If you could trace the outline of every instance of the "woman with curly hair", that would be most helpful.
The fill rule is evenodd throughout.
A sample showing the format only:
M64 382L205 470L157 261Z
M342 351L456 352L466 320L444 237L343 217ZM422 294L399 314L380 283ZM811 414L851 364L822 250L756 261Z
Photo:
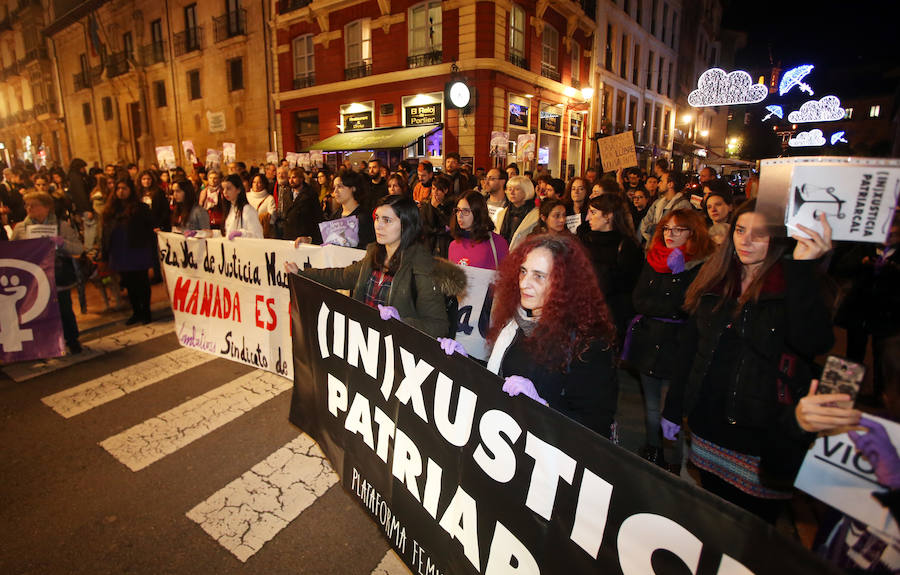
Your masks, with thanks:
M683 308L685 293L699 271L700 266L713 251L715 247L708 235L705 219L691 207L671 211L662 218L654 231L643 268L633 291L634 317L627 335L623 355L640 373L645 405L646 445L641 456L651 462L666 466L659 429L660 411L678 364L692 359L679 353L687 315ZM681 455L679 442L675 450L676 460L671 471L680 470Z
M407 178L400 172L394 172L387 178L387 187L389 195L400 195L408 197L411 197L411 193L407 182Z
M510 395L523 394L558 411L609 439L615 415L618 391L614 352L615 328L585 250L574 236L539 235L527 238L501 265L495 287L491 328L487 340L493 347L487 366L489 370L506 378L502 389Z
M505 239L493 231L494 225L490 218L485 198L478 191L469 190L458 200L450 226L450 232L454 239L449 246L449 259L452 263L488 269L497 269L508 253L508 246Z
M571 234L566 224L566 206L563 201L555 198L548 197L541 202L539 209L539 219L538 224L530 234L535 234L547 233L553 235L567 235Z

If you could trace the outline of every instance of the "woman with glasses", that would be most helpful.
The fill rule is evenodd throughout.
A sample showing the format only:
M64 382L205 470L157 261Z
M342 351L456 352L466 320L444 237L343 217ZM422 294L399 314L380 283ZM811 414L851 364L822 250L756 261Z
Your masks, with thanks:
M639 231L646 249L649 248L657 226L665 215L677 209L693 209L688 196L683 193L685 178L681 172L671 172L668 176L664 193L652 204L642 219Z
M633 291L634 317L625 341L623 355L640 373L645 405L646 443L642 457L665 468L665 462L659 430L660 410L679 363L690 360L679 353L687 315L683 309L685 293L699 270L700 266L715 248L708 235L705 219L691 207L672 211L665 215L656 227L648 249L644 266ZM676 446L672 471L680 470L681 457L680 444Z
M505 239L493 231L494 225L489 215L485 198L478 191L472 190L463 194L457 203L450 226L450 232L454 239L449 246L449 258L452 263L488 269L497 269L508 253L508 245Z
M364 258L344 268L313 269L299 270L296 264L287 261L285 268L288 272L298 273L333 289L349 289L353 298L379 310L382 319L398 319L434 337L449 335L448 318L444 295L454 295L465 288L466 281L464 273L453 265L440 266L420 242L421 228L418 209L414 201L402 196L388 195L379 200L374 214L375 242L369 245Z

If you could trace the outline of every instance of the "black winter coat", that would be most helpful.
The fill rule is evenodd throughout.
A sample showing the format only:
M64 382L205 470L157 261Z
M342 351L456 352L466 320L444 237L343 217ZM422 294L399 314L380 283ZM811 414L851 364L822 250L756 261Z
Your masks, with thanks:
M705 439L727 448L763 458L762 467L785 476L794 473L804 450L814 436L801 431L794 417L794 405L806 394L812 375L812 361L815 356L827 352L835 342L829 312L824 303L816 261L783 260L769 272L757 302L749 302L735 315L737 300L715 291L704 294L682 337L682 357L694 361L684 361L667 396L663 417L677 423L687 414L693 431Z
M631 328L631 339L627 359L642 373L663 379L670 379L675 376L677 366L690 360L680 354L680 345L685 327L684 323L688 317L682 308L687 289L699 271L702 261L687 261L685 270L678 274L656 272L646 261L633 291L634 312L643 316Z
M281 200L281 208L283 216L282 233L283 239L292 240L298 237L305 236L312 237L315 244L321 244L322 240L318 224L323 221L322 211L317 195L310 186L303 184L295 200L292 190L288 188L283 194Z
M596 339L587 350L573 361L567 373L547 369L535 362L525 346L523 331L519 328L512 343L504 355L499 374L504 377L518 375L530 379L534 384L539 396L549 403L550 407L605 437L610 438L610 427L614 420L617 405L618 387L613 348Z

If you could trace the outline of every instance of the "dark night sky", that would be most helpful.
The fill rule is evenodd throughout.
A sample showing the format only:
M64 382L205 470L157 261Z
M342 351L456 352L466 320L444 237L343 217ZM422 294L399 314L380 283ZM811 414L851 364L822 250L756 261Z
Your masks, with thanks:
M817 67L807 79L819 93L840 93L845 97L867 92L893 92L898 84L900 62L900 0L819 1L795 0L724 0L723 27L748 33L747 47L736 54L736 65L741 68L768 65L770 58L785 69L801 64L813 64Z

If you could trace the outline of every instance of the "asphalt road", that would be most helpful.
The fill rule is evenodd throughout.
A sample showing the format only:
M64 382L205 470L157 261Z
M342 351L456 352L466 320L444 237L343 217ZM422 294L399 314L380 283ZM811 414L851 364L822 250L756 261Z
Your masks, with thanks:
M119 324L97 339L85 340L84 356L44 364L6 366L0 376L0 524L6 526L0 553L0 574L153 574L168 573L263 574L294 573L354 575L409 573L395 558L379 528L343 488L313 443L289 421L290 382L243 365L179 347L169 319L131 329ZM635 451L643 441L641 399L634 380L622 380L618 418L623 445Z

